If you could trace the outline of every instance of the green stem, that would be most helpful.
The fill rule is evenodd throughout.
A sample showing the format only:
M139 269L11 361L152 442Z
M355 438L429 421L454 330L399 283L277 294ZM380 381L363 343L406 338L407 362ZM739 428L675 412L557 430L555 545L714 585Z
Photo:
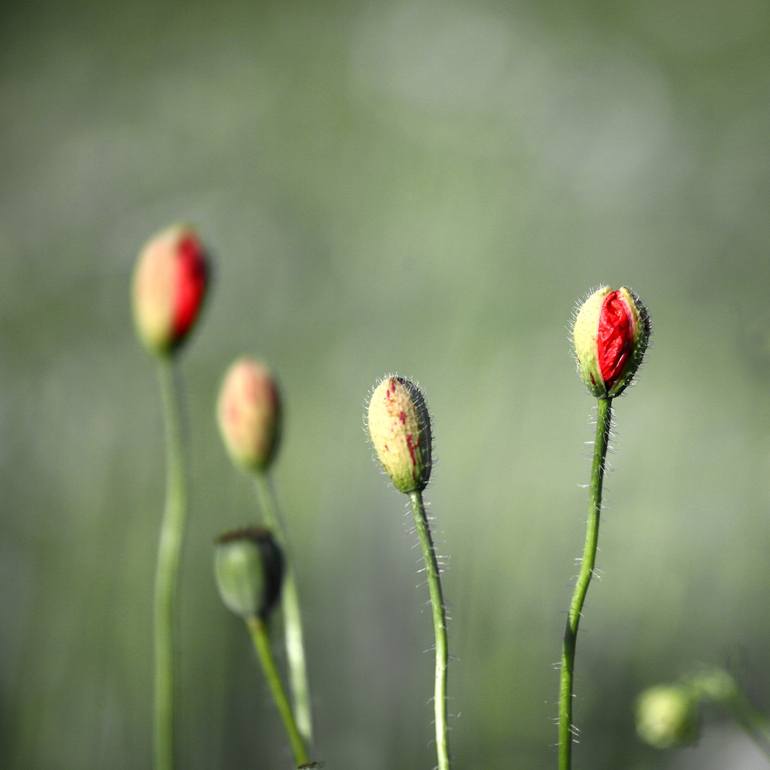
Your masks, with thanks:
M246 619L246 623L273 697L287 733L296 764L302 765L310 762L303 738L296 723L290 704L279 675L272 652L266 626L263 620L255 616Z
M743 693L738 690L733 697L726 700L724 704L729 710L736 721L753 740L758 748L770 759L770 724L765 716L754 707Z
M409 493L416 528L424 559L431 603L435 640L435 679L434 704L436 743L438 770L448 770L450 766L448 738L447 711L447 688L448 652L446 614L438 564L422 496L420 490Z
M292 559L288 550L287 538L279 516L274 493L267 473L263 472L256 475L256 489L266 525L271 529L286 555L286 568L283 585L281 602L283 611L284 633L290 687L294 704L296 719L300 732L307 743L312 745L312 711L304 642L304 636L299 599Z
M186 515L185 479L179 407L173 362L168 358L159 362L159 377L164 407L167 482L165 507L160 534L155 581L154 608L154 642L155 664L154 699L155 720L154 731L155 770L173 770L175 762L174 735L175 722L174 709L175 675L174 654L175 646L176 598Z
M585 599L594 569L597 549L605 462L611 422L611 398L599 398L597 405L597 419L590 487L590 503L587 522L584 550L579 573L570 605L564 635L562 652L559 712L559 770L571 770L572 747L573 677L577 634Z

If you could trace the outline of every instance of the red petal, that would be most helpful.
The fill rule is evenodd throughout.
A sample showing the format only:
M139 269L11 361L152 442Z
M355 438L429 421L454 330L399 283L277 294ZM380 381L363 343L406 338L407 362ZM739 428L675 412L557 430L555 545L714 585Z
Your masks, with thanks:
M632 352L634 343L634 318L632 312L618 291L613 291L604 298L600 314L597 338L597 350L599 367L605 386L608 390L612 387L620 376Z
M196 319L202 303L206 287L207 273L205 258L201 244L194 236L186 235L178 244L176 256L177 267L176 284L176 292L173 321L174 335L177 340L185 336Z

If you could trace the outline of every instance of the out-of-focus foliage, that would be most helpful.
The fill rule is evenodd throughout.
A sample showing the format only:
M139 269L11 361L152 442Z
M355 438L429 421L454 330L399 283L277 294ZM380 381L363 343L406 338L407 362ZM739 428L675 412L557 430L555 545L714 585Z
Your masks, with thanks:
M430 621L403 501L378 474L360 424L368 387L387 370L418 378L432 411L438 461L428 492L448 567L445 588L451 607L453 745L458 769L553 767L557 673L563 619L583 535L592 405L570 359L566 326L575 300L600 283L631 286L646 301L654 322L653 342L636 385L619 400L599 558L603 579L591 586L577 659L577 768L753 768L745 743L724 743L721 752L656 754L635 739L633 706L639 690L701 664L729 664L760 706L770 710L770 493L770 262L768 258L769 6L764 2L503 2L55 3L4 4L0 19L0 603L0 762L6 770L132 769L150 767L151 589L164 482L161 415L153 365L133 336L128 286L136 252L148 236L173 220L192 221L217 254L216 278L205 318L182 356L187 399L192 505L182 593L181 764L186 769L290 766L282 735L241 624L220 605L212 575L212 537L255 519L257 509L249 480L232 468L217 434L213 401L225 366L242 351L264 357L279 375L286 403L286 430L274 473L292 537L306 619L320 756L333 769L415 770L432 766Z

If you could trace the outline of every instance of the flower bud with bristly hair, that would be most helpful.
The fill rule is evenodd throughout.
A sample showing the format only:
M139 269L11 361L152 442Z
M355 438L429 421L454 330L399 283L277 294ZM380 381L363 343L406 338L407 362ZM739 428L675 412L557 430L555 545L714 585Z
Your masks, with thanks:
M217 415L220 431L227 449L233 461L247 471L260 472L267 469L275 456L280 438L282 409L279 391L275 379L267 366L251 358L243 357L232 364L225 375L218 398Z
M228 609L244 618L257 617L266 619L276 604L280 595L284 571L284 560L282 552L269 530L257 527L234 530L221 536L215 542L215 559L214 568L216 581L221 598Z
M149 240L140 253L133 277L133 312L137 331L144 345L153 353L164 356L169 355L181 346L193 328L203 305L209 281L210 271L206 252L197 234L189 227L178 225L166 229Z
M371 395L367 415L368 429L377 457L398 491L408 493L424 490L429 480L432 466L431 452L432 444L430 419L423 395L415 384L405 378L397 376L387 376L377 385Z
M620 395L631 381L641 362L648 344L651 328L648 312L638 296L625 287L614 290L605 286L593 292L577 311L572 331L572 335L579 375L593 395L599 398L610 398Z
M655 748L664 749L693 742L698 736L698 722L697 703L688 689L680 685L660 685L648 689L641 694L637 702L636 713L636 721L637 733L642 740Z

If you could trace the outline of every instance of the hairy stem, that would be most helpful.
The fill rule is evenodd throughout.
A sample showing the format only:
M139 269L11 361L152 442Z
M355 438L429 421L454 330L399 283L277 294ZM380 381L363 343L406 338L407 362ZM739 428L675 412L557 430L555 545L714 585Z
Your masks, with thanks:
M421 492L416 491L409 494L417 532L424 559L431 603L435 640L435 679L434 704L436 743L438 770L448 770L450 766L448 738L447 711L447 687L448 653L446 613L438 563Z
M167 358L159 362L159 376L164 408L167 482L165 507L160 534L155 581L154 604L154 643L155 665L154 694L154 753L156 770L173 770L175 762L174 734L175 730L174 698L175 690L175 644L176 600L186 515L185 479L179 405L173 363Z
M605 462L611 422L611 398L599 398L597 404L597 418L590 486L590 499L584 548L580 570L570 604L564 635L562 653L559 710L559 770L570 770L572 754L573 677L577 635L583 607L595 564L598 540Z
M270 481L265 471L256 475L256 488L266 525L273 531L274 535L286 554L286 571L283 585L281 602L283 612L284 634L290 685L294 706L296 719L300 732L307 743L312 744L313 731L312 726L312 710L304 641L304 637L299 598L291 556L288 550L287 538L278 513L278 508Z
M256 652L261 664L273 698L282 720L292 749L296 765L303 765L310 762L304 741L297 724L279 674L271 648L266 626L263 620L256 616L251 616L246 621Z

